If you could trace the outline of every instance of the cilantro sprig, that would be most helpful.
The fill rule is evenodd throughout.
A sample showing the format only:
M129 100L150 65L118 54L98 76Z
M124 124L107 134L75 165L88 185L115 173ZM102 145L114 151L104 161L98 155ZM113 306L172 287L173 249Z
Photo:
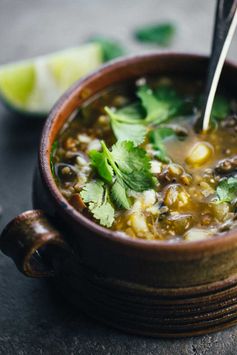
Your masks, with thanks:
M140 42L149 43L153 43L157 44L161 46L168 46L173 38L174 35L176 30L175 26L171 23L163 23L159 24L155 24L147 25L137 29L134 34L136 39L140 41Z
M141 144L144 141L147 131L144 120L143 120L140 112L140 108L137 103L126 106L127 107L123 108L115 111L105 106L105 112L109 115L111 122L111 126L114 133L117 139L122 141L125 140L131 140L137 145Z
M172 88L168 86L162 86L153 91L148 85L141 85L138 89L136 94L140 101L135 102L120 109L115 110L107 107L104 108L110 119L112 129L115 135L118 140L132 140L136 146L140 144L145 140L146 135L149 130L149 127L158 125L174 117L175 115L185 113L184 107L185 105L184 100L182 100Z
M218 95L215 98L213 105L211 116L212 116L212 119L217 120L222 120L226 118L230 112L230 103L225 97Z
M161 162L165 163L169 163L170 159L167 153L164 143L164 141L168 138L176 136L175 132L172 128L168 127L159 127L149 132L149 139L151 143L153 148L156 152L156 158L158 158Z
M156 181L152 175L150 168L150 161L144 149L141 148L134 145L133 141L119 141L109 149L106 145L104 141L101 141L102 151L100 152L93 150L89 153L92 166L93 166L99 178L99 179L92 183L90 182L85 185L81 193L81 196L84 202L89 204L88 207L95 218L99 220L102 225L109 227L112 225L114 218L114 203L118 208L129 209L130 207L130 200L128 194L129 191L134 191L141 192L154 187ZM106 218L106 213L108 214Z
M235 177L229 177L231 178L226 178L220 181L220 183L218 184L216 192L217 192L217 196L220 202L227 202L231 203L237 196L237 178Z
M163 86L158 88L154 91L146 85L142 85L138 90L137 95L140 99L144 108L145 108L147 114L145 118L146 122L153 124L159 124L173 117L180 112L183 105L183 101L177 94L173 89L167 86Z
M114 220L115 211L110 201L109 196L108 189L105 185L103 181L98 180L96 181L92 181L86 184L80 194L84 202L88 204L89 209L91 212L94 218L99 220L101 225L106 226L110 228Z

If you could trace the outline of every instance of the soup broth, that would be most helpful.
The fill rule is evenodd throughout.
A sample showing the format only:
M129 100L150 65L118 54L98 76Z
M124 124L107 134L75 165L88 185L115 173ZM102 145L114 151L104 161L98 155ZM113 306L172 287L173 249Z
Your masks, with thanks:
M150 240L164 240L172 242L200 240L223 234L236 226L237 196L237 130L236 101L225 91L216 97L212 112L210 131L201 134L196 128L196 121L200 114L202 83L197 80L164 77L158 79L142 78L125 86L112 87L98 95L88 102L67 121L54 143L51 154L51 167L58 187L63 195L73 207L101 225L126 234L132 238L140 238Z

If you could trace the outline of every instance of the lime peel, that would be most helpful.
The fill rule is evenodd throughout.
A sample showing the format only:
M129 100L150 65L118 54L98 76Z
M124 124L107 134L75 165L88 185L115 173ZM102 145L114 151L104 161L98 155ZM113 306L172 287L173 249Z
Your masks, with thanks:
M68 49L51 54L15 63L0 66L0 96L7 105L17 111L35 114L47 114L55 102L66 89L75 81L85 75L94 70L103 63L103 54L101 46L96 43L91 43L82 46Z

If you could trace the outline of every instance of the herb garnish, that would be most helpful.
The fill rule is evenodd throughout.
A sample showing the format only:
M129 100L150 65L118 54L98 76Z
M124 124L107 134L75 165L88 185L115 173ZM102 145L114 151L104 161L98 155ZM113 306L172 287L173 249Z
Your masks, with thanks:
M159 124L171 118L180 113L181 109L183 105L183 101L177 94L174 90L167 86L163 86L158 88L155 92L150 88L146 85L142 85L137 91L137 95L141 100L143 106L146 111L146 115L145 119L147 123L154 124Z
M113 59L121 56L125 54L127 52L126 51L121 44L117 41L116 40L105 37L103 36L97 35L90 38L89 37L89 42L91 42L99 44L102 50L103 61L106 62Z
M105 185L103 181L98 180L96 181L92 181L86 184L80 194L84 202L89 204L88 206L94 218L99 220L102 225L109 227L111 226L114 220L114 215L115 211L109 199L108 189Z
M230 104L228 100L225 97L221 96L216 96L214 101L211 115L213 119L220 120L222 120L226 118L230 112Z
M166 149L164 145L164 140L168 138L176 135L175 131L172 128L168 127L159 127L149 132L149 139L152 144L153 149L156 151L156 158L158 158L161 162L165 163L169 163L170 159L167 153Z
M100 142L102 147L102 153L94 150L89 153L92 165L99 176L100 180L96 180L93 184L97 183L98 186L93 186L88 183L85 185L81 193L81 197L85 203L89 203L89 208L96 219L99 219L101 224L105 226L110 226L113 222L112 211L113 207L110 201L112 200L116 205L117 207L127 209L130 207L130 203L128 195L128 191L132 190L134 191L141 192L154 187L156 180L152 175L150 171L150 161L144 149L141 148L134 145L133 141L119 141L109 150L104 141ZM101 212L102 210L104 215L106 211L111 215L106 218L105 216L102 218ZM96 195L97 193L99 197L99 201Z
M145 123L140 114L140 108L137 103L126 106L126 107L115 111L105 106L105 112L109 115L111 122L111 126L113 131L115 135L118 140L129 140L133 141L135 145L141 144L144 140L147 132L147 128L145 127Z
M235 177L230 177L230 178L221 180L217 187L217 190L216 190L218 198L220 202L232 202L237 196L237 178Z
M170 23L164 23L162 24L158 24L145 26L136 30L135 35L136 39L142 42L153 43L163 46L168 46L173 38L173 37L175 33L175 26Z
M184 109L185 105L184 101L177 94L173 89L168 86L164 86L160 87L154 91L146 85L144 85L139 87L136 94L140 100L124 107L116 110L106 107L105 110L110 119L112 129L115 135L118 140L129 140L133 141L135 145L141 144L144 140L150 126L157 125L166 121L178 114L185 113Z

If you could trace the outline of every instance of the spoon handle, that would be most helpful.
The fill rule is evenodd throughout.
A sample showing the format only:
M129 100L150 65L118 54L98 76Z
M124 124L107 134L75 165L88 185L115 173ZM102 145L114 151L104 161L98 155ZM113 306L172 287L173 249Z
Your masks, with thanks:
M214 31L212 44L211 55L208 68L208 74L206 83L202 114L200 120L200 126L204 132L208 130L213 103L219 80L223 65L225 61L229 47L237 25L237 0L218 0L217 2Z

